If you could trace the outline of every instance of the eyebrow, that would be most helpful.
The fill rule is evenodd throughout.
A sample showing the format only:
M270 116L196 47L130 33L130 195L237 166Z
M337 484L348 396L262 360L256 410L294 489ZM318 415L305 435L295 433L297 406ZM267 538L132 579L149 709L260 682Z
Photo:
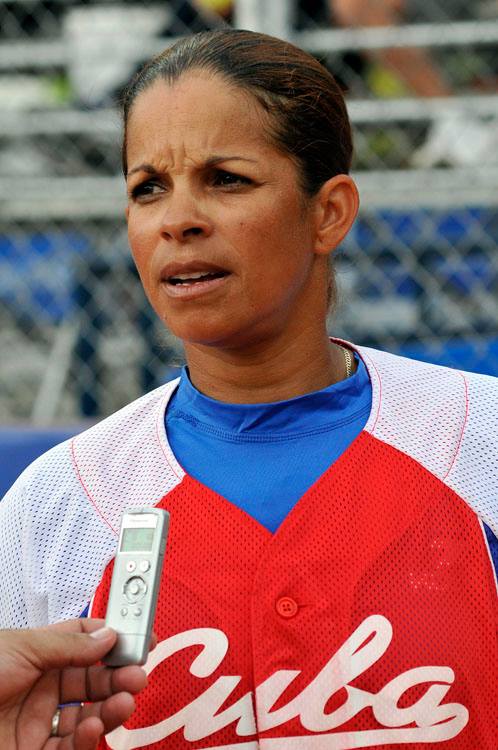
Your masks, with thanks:
M235 156L215 155L206 160L204 167L210 167L215 166L220 163L237 160L238 161L244 161L253 163L257 163L255 159L234 155ZM144 163L128 171L126 176L128 177L137 172L143 171L149 174L156 174L158 170L152 165L148 163Z

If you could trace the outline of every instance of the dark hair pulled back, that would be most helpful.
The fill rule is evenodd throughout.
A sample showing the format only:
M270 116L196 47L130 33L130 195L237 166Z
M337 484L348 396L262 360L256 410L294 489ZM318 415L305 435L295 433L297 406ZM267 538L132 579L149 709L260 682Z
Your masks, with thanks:
M180 40L144 65L130 83L123 96L124 139L123 144L123 171L127 173L126 144L126 125L134 102L139 95L158 79L173 83L190 70L204 70L220 75L243 91L253 95L270 116L270 135L276 147L293 158L299 169L304 192L310 196L314 195L325 181L334 175L349 173L352 156L352 138L350 124L342 92L331 74L315 58L292 44L268 35L244 30L223 30L195 34Z

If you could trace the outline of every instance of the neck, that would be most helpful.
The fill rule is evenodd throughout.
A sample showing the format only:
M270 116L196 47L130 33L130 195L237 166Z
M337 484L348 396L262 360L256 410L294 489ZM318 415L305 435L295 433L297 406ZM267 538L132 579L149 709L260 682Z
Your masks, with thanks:
M340 347L330 342L325 329L319 332L302 329L298 335L289 340L284 338L270 342L260 342L239 350L229 350L186 343L185 350L191 381L197 389L209 397L228 403L266 403L285 400L324 388L343 379L345 375L344 357Z

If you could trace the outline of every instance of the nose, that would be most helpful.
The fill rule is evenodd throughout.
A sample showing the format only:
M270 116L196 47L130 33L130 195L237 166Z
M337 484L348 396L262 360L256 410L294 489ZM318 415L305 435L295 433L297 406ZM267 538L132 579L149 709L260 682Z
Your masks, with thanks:
M212 226L210 220L201 213L195 202L191 197L185 198L178 197L178 198L172 196L166 207L162 216L160 232L163 238L167 240L172 240L182 243L188 242L191 238L198 237L206 237L210 235L212 231Z

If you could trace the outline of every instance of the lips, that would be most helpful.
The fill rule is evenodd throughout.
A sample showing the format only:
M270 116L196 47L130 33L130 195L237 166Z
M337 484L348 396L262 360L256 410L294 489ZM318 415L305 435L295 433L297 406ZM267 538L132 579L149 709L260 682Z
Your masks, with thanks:
M182 285L189 284L199 283L218 278L223 278L226 274L223 272L210 273L200 272L191 272L193 273L179 275L168 278L168 283L175 285L182 284Z
M161 276L161 281L173 286L183 286L204 283L227 276L230 272L216 265L202 261L195 261L187 263L170 263L162 269Z
M184 302L196 300L210 295L225 286L232 273L226 269L214 264L199 260L180 263L176 262L168 264L163 268L160 277L164 291L170 299L180 300Z

